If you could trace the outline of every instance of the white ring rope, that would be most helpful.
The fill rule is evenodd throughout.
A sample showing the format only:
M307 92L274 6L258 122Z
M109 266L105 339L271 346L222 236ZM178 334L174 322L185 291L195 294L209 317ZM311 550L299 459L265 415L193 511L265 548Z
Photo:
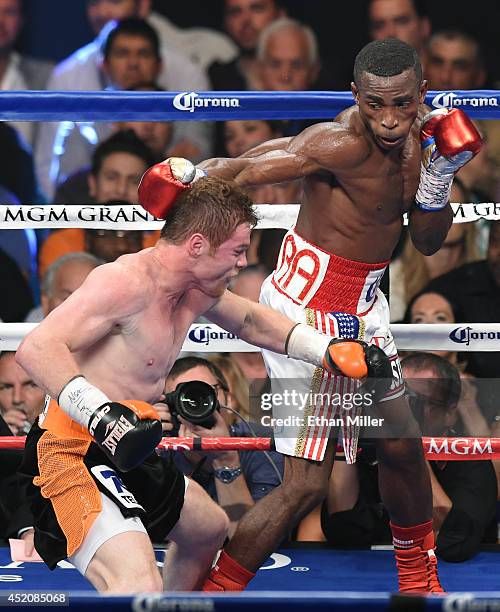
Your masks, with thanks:
M137 205L118 206L84 205L4 206L0 207L0 229L49 228L73 228L131 230L158 230L164 225ZM400 350L496 351L500 351L500 324L492 323L450 324L392 324L391 331ZM255 352L259 349L243 341L214 324L192 324L182 350L188 352ZM282 205L259 205L255 207L260 219L258 229L291 228L295 224L300 206L296 204ZM454 222L471 222L479 219L500 220L500 203L452 204L454 211ZM16 350L23 338L36 324L26 323L0 323L0 350Z
M0 205L0 229L23 229L27 228L40 229L77 228L127 230L158 230L163 226L163 222L157 220L138 205L113 206L97 205ZM254 206L260 219L257 228L262 229L282 228L289 229L295 225L300 206L296 204L276 205L263 204ZM454 222L460 223L476 221L480 219L491 220L500 220L500 203L452 203L454 211Z
M453 351L500 351L500 324L494 323L473 323L467 324L457 323L455 324L392 324L390 327L399 350L430 350ZM257 352L261 350L243 341L215 324L209 323L196 323L191 326L182 348L186 352ZM0 323L0 350L17 350L22 338L38 324L28 323Z

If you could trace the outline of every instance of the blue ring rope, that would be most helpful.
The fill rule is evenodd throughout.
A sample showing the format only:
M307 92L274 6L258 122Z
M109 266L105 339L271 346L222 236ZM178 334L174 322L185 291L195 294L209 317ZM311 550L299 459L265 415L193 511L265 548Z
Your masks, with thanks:
M180 92L62 91L2 91L0 95L0 120L17 121L116 121L148 120L152 121L179 120L204 120L211 121L245 119L331 119L348 106L354 103L351 92L200 92ZM466 111L471 117L479 119L494 119L500 116L500 92L495 90L476 90L470 91L428 92L426 103L434 107L458 107Z

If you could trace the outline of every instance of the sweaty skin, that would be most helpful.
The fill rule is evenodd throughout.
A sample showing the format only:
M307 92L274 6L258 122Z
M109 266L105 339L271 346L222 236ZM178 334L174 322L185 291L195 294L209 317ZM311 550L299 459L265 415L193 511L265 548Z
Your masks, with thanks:
M26 336L16 354L16 359L44 391L56 399L70 379L82 374L113 402L136 398L153 404L163 393L166 377L182 346L190 325L203 312L216 323L249 342L283 353L287 337L294 324L283 315L227 291L228 283L246 263L246 251L250 243L250 223L241 223L227 240L214 249L203 235L195 233L179 245L160 239L155 247L120 257L117 261L94 268L80 287ZM225 535L226 517L217 508L196 484L191 483L187 490L179 519L167 537L172 543L164 573L164 589L189 591L200 585ZM85 576L100 591L130 593L135 589L149 592L162 589L151 543L145 534L126 531L115 535L98 548L85 571ZM66 418L61 408L51 403L45 418L66 427ZM134 558L123 566L122 550L134 550ZM52 447L66 448L66 441L56 433ZM77 483L76 488L87 502L81 486ZM58 492L66 485L57 480Z
M411 208L418 185L420 172L420 147L419 136L420 120L430 110L423 104L426 88L425 82L419 85L414 71L410 69L401 74L386 78L364 73L358 88L353 84L353 93L358 104L345 110L333 121L314 125L295 137L269 141L252 149L243 156L233 159L211 159L199 165L211 174L234 180L244 186L276 183L302 178L304 183L304 199L296 226L300 235L323 249L349 259L371 263L377 263L389 260L401 234L403 213L411 211L410 232L417 248L427 254L439 248L451 224L452 212L449 205L441 212L426 217L420 210Z
M419 184L421 159L419 133L421 120L429 110L425 105L426 82L419 83L415 71L410 68L397 76L379 77L365 72L352 90L357 104L341 113L334 121L314 125L295 137L273 140L258 146L237 159L209 159L200 166L208 172L249 186L303 179L304 195L296 227L302 237L321 248L344 258L369 263L381 263L390 259L401 234L404 213L408 211L410 235L417 249L428 256L439 249L452 222L452 210L449 204L438 212L426 213L412 204ZM334 459L335 445L329 444L322 462L309 461L298 457L286 456L283 483L261 500L244 515L225 550L236 562L251 572L256 572L268 556L277 548L292 526L321 502L326 493ZM403 396L378 405L386 423L402 423L412 437L376 439L381 494L393 523L399 526L413 526L427 523L432 518L432 492L423 454L419 431Z
M228 282L246 262L245 253L250 241L250 226L242 223L227 241L218 248L214 255L205 256L204 268L193 274L185 251L160 240L155 247L121 257L115 262L101 266L92 271L83 284L27 336L18 350L16 358L48 394L57 399L61 390L72 377L82 374L112 400L139 399L153 403L163 394L164 380L177 356L191 324L202 313L239 335L283 353L286 336L293 324L286 317L227 291Z

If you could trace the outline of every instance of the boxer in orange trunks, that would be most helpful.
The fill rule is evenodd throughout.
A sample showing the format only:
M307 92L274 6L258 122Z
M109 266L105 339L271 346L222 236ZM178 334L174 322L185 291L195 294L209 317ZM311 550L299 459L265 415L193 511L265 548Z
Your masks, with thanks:
M36 549L51 569L66 556L101 593L123 593L198 589L206 577L215 554L225 538L228 522L225 514L194 481L185 479L170 461L163 462L154 452L163 432L153 404L162 396L166 377L194 320L203 314L248 342L329 368L362 378L373 371L373 361L386 359L363 343L347 343L294 323L282 315L226 291L229 282L245 264L251 229L256 221L251 200L238 186L213 176L195 181L195 167L185 160L174 159L154 166L143 176L139 191L142 205L166 220L159 241L154 247L120 257L117 261L95 268L80 287L23 340L15 358L48 394L45 410L28 435L21 473L30 480ZM170 540L162 582L149 535L155 541Z
M199 165L205 172L251 186L303 179L305 196L295 228L285 236L276 269L263 285L260 301L292 318L334 335L360 339L377 344L391 361L396 382L378 405L378 415L408 436L376 439L381 493L391 518L400 592L443 592L437 574L432 525L432 495L419 432L404 395L397 352L389 328L388 306L378 285L401 234L404 213L409 213L409 231L415 247L427 256L439 250L453 221L449 195L454 173L480 149L481 138L471 121L460 109L430 111L424 104L426 87L417 53L411 46L394 39L371 42L359 52L355 61L352 91L356 104L341 113L334 121L310 126L296 137L271 140L234 159L212 159ZM328 443L329 427L298 428L280 441L280 431L275 431L277 449L286 454L284 483L252 508L243 518L205 585L205 590L241 590L292 527L325 497L334 457L334 444ZM310 379L312 389L336 388L349 382L317 372L307 364L281 359L279 355L263 352L270 378ZM344 445L348 461L355 458L355 432L344 431ZM326 414L324 406L316 406L316 415Z

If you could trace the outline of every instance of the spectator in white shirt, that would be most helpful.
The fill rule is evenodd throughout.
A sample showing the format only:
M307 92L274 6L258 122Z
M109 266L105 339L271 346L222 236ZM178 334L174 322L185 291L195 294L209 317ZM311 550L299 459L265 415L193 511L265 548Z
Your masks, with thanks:
M104 70L103 51L108 36L118 25L109 22L100 32L94 41L76 51L55 68L46 89L60 90L97 91L112 87L123 88L120 84L112 82L108 73ZM197 64L171 46L166 46L162 44L160 48L161 63L158 74L157 83L167 91L204 91L210 89L209 82L204 70ZM53 198L57 169L52 169L52 153L60 147L58 140L64 132L65 123L61 124L55 123L43 123L41 129L37 144L35 157L37 170L42 189L49 200ZM178 144L184 147L177 153L196 162L211 156L212 136L212 127L208 122L183 122ZM101 26L106 18L121 19L137 18L141 16L141 0L119 0L115 2L109 2L109 11L102 18L94 16L92 11L99 2L95 0L88 0L87 11L89 18L95 29Z
M227 35L212 29L204 27L179 28L163 14L152 11L152 0L89 0L87 7L88 17L95 34L98 34L105 24L112 19L122 19L133 14L146 20L157 30L162 46L172 47L181 52L192 60L198 63L205 69L215 61L228 62L235 58L238 52L237 47ZM168 5L164 10L168 12Z

